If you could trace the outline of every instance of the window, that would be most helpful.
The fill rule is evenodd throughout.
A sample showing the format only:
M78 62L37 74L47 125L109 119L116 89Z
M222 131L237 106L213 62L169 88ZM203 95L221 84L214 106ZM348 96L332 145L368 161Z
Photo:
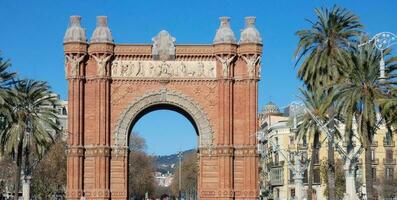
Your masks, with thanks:
M289 144L294 144L295 142L294 136L289 136Z
M392 163L393 161L393 151L391 149L387 149L389 150L386 150L386 162L388 163Z
M294 175L292 170L289 170L289 179L290 183L294 183Z
M277 152L275 152L274 157L274 162L277 166L279 163L279 156Z
M314 168L313 171L313 183L321 184L320 183L320 178L321 180L320 175L320 168L316 167L318 168Z
M375 150L373 149L371 149L371 161L375 161Z
M376 176L377 178L376 173L376 169L377 168L373 167L371 173L372 171L372 178L375 183L376 181Z
M390 180L394 178L394 169L390 167L387 167L385 170L385 179Z
M293 187L291 190L291 196L289 197L294 198L295 198L295 189Z
M276 188L275 191L275 196L277 199L280 198L280 192L278 188Z
M319 164L319 159L320 161L319 154L318 148L317 150L312 152L313 154L314 152L314 159L313 160L314 164Z
M306 169L303 176L303 183L307 184L308 182L308 169Z

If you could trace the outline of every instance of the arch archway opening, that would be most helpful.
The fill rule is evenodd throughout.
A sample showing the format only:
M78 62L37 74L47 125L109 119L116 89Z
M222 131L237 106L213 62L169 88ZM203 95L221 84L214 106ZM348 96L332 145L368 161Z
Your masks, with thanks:
M161 194L166 193L173 197L179 197L181 193L182 196L192 199L197 199L197 178L199 167L191 164L198 163L198 156L197 152L199 136L199 129L193 117L185 110L177 106L164 103L149 106L140 111L131 122L129 127L128 142L128 147L129 151L128 156L128 179L129 197L142 198L143 191L137 191L136 184L140 184L141 189L145 188L150 198L158 198ZM135 140L141 140L146 143L147 149L140 149L131 146L137 145ZM179 181L181 181L182 189L179 194ZM182 152L182 157L179 161L178 152ZM182 168L183 173L179 174L179 168ZM147 126L159 126L157 128ZM187 176L191 180L185 180ZM151 182L155 185L151 188ZM172 126L165 123L172 123ZM152 164L153 170L150 172ZM154 144L158 146L153 147Z

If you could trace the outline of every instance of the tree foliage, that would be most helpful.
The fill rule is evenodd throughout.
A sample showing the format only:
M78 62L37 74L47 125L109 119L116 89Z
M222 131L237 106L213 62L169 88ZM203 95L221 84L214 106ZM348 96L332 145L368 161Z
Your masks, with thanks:
M140 135L136 133L132 133L130 137L130 141L129 166L129 196L138 199L142 199L145 197L145 193L148 193L149 195L153 195L155 189L155 185L154 174L155 170L153 158L146 154L145 151L146 147L146 143L144 139Z
M51 199L55 193L65 193L64 189L66 188L66 165L67 161L66 152L66 144L62 139L58 139L56 143L52 146L46 155L34 169L32 175L32 195L40 199Z

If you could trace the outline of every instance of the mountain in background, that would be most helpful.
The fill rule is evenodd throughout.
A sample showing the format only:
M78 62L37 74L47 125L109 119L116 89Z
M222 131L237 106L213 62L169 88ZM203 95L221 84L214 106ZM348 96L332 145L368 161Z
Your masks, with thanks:
M179 159L178 157L178 153L175 154L159 156L153 156L155 163L156 171L161 173L166 174L167 172L174 173L175 169L178 164ZM188 154L196 153L198 151L195 149L191 149L182 152L183 156L187 155Z

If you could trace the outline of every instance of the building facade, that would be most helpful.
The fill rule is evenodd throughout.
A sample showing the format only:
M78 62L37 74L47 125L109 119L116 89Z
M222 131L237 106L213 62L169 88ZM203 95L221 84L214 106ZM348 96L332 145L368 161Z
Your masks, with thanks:
M270 102L263 107L259 115L259 119L260 129L266 132L268 140L272 140L272 143L267 143L265 147L269 155L261 159L261 186L264 193L272 199L293 199L296 193L291 164L293 164L293 157L291 154L297 151L305 151L307 159L311 157L311 148L307 145L305 140L296 141L296 133L294 125L294 113L291 112L292 104L286 107L283 112L274 103ZM372 146L372 175L374 179L374 186L378 194L379 198L396 197L397 191L396 187L397 183L395 169L396 171L396 165L397 147L395 146L396 138L392 136L385 126L381 125L375 136ZM327 158L327 141L323 132L320 138L320 144L318 154L314 156L313 181L313 196L317 199L326 199L325 192L325 188L326 184L320 169L322 163L326 162ZM364 160L364 152L360 154L356 178L357 188L360 197L364 195L364 173L363 168ZM304 195L307 196L308 181L307 170L304 175ZM343 164L341 155L335 150L335 157L340 160L339 164ZM279 149L275 152L271 146L278 145ZM354 141L354 146L359 144L358 137ZM339 124L338 129L343 130L343 124ZM298 109L301 113L304 109ZM344 141L339 141L341 145ZM343 169L343 165L339 169Z

